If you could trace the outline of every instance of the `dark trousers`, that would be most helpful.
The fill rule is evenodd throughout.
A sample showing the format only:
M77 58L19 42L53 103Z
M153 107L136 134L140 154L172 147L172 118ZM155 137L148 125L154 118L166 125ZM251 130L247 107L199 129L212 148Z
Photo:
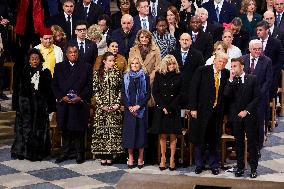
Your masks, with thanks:
M251 169L256 170L258 165L258 155L257 151L258 147L257 140L255 140L257 137L257 125L256 121L251 121L249 122L245 120L241 120L243 121L238 121L232 122L233 127L236 140L236 147L237 161L237 165L238 169L244 169L245 164L244 163L244 147L245 135L246 133L249 153L250 155L250 159L249 164L250 162Z
M265 99L261 99L258 105L257 114L257 118L258 136L257 135L258 140L257 144L258 146L258 150L261 150L263 146L265 130L265 123L269 106L269 98Z
M209 155L209 165L210 169L218 168L219 166L219 162L220 158L219 153L219 135L217 131L217 121L216 119L217 115L217 111L214 109L212 114L208 122L206 133L205 137L204 144L195 144L194 149L194 153L195 163L196 167L205 167L203 157L203 153L206 146L208 145Z
M62 155L67 156L69 155L71 149L74 147L77 154L78 155L84 155L85 151L85 131L71 131L67 129L63 129L65 130L62 130L62 146L61 151L62 149Z

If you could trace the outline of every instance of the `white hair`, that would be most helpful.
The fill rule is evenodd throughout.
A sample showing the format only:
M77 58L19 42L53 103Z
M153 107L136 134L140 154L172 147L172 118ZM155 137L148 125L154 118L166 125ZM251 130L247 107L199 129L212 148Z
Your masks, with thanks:
M253 45L258 44L262 45L261 40L257 39L254 39L250 41L249 44L249 49L251 49Z
M197 8L195 12L195 15L199 16L197 15L201 12L204 12L208 17L208 12L205 8L201 7L202 8Z

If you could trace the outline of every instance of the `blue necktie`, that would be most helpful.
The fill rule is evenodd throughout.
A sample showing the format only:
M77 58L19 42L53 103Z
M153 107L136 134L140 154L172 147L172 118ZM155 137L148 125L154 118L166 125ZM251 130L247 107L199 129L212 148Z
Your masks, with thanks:
M84 53L84 45L83 47L84 43L85 42L80 42L79 53L79 54L83 55Z
M185 61L187 56L187 52L182 52L182 61L183 65L185 65Z
M219 22L219 17L220 11L218 5L217 6L215 12L216 10L216 14L218 22Z
M146 19L142 19L142 21L143 29L147 29L147 26Z
M155 17L156 17L156 7L155 3L151 4L153 5L152 8L152 16Z
M280 14L278 14L276 18L276 26L279 27L281 21L280 16Z

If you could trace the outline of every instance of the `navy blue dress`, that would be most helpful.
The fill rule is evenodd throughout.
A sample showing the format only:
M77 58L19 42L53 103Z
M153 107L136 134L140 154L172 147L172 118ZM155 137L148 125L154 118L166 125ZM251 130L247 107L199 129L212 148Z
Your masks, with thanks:
M125 85L123 81L122 93L124 104L124 120L123 127L122 144L124 148L134 148L134 149L147 147L147 138L148 116L148 112L147 103L150 98L151 93L150 84L150 80L148 75L146 75L146 89L147 93L145 96L145 98L140 100L136 103L136 92L138 87L138 80L131 78L130 77L129 90L129 99L127 99L125 92ZM128 108L129 106L133 106L135 105L139 105L141 109L142 108L146 107L144 114L145 115L141 118L136 117L131 114Z

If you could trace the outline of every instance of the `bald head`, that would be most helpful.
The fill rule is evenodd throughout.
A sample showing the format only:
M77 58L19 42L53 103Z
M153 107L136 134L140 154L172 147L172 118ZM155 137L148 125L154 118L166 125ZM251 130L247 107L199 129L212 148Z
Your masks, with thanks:
M182 51L187 51L190 47L192 43L191 36L187 33L183 33L180 37L180 38L179 40Z
M121 19L121 24L122 28L125 33L129 32L132 28L134 23L133 21L133 17L132 16L128 14L124 14Z
M275 16L273 12L271 11L266 11L263 15L263 20L264 20L268 22L270 27L274 25L273 24L275 23Z

